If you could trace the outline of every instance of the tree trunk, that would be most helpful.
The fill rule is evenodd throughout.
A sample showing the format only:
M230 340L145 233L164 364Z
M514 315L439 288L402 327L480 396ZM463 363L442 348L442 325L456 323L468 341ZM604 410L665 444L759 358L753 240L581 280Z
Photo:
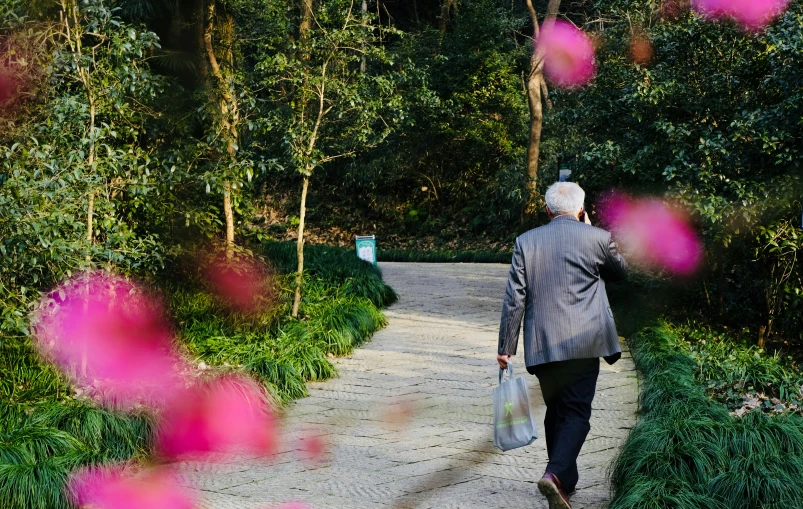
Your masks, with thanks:
M223 204L226 228L226 255L228 259L231 259L233 255L234 245L234 216L232 207L231 192L231 184L227 180L224 184L224 189Z
M450 13L454 0L443 0L442 3L441 13L440 20L440 31L441 41L442 41L447 29L450 18Z
M210 71L215 83L212 87L218 107L218 128L226 139L227 149L227 155L230 161L234 161L237 152L239 112L236 97L231 89L231 85L225 77L215 54L213 42L214 25L216 17L216 5L214 0L210 0L207 6L206 18L203 39ZM233 255L235 235L234 226L234 216L232 204L232 194L234 187L228 177L223 183L223 205L226 228L226 254L229 259ZM229 68L233 68L233 19L231 15L227 15L225 24L222 28L225 55Z
M312 18L313 0L301 0L301 22L299 28L299 32L300 40L303 41L308 37L312 24Z
M721 245L716 247L716 257L717 259L716 266L717 288L716 307L717 318L720 320L724 319L725 312L725 308L724 304L726 287L725 268L725 258L724 249Z
M544 56L538 50L537 42L540 31L538 17L531 0L526 0L526 4L534 29L534 34L533 38L534 50L530 60L530 70L526 83L527 92L530 115L530 131L527 158L527 193L522 222L524 224L532 222L537 214L540 203L538 192L538 177L541 135L543 127L543 109L544 101L547 101L547 107L552 106L548 101L548 89L543 74ZM544 24L553 23L557 16L560 5L560 0L550 0L548 6Z
M530 118L530 127L527 157L527 203L525 209L525 221L530 221L537 215L539 206L537 183L539 166L540 146L543 123L543 106L542 89L543 73L538 71L530 74L527 83L527 90ZM534 55L531 60L535 59Z
M297 251L297 271L295 293L292 314L293 318L298 318L299 310L301 299L301 289L303 280L304 260L304 255L303 251L304 243L304 232L307 194L308 191L309 177L305 176L303 182L300 210L300 219L298 228Z
M364 21L367 14L368 7L367 0L362 0L361 10L363 17ZM363 54L360 67L360 71L363 75L366 72L367 62L365 55ZM365 48L363 44L363 50Z
M93 242L93 234L94 236L93 228L94 210L94 206L95 200L94 191L90 191L88 200L87 221L87 232L86 241L87 239L88 252L86 256L86 261L91 261L91 249Z
M765 349L767 340L770 336L772 332L772 328L773 322L772 318L769 318L766 325L760 326L759 331L759 335L757 345L760 349Z

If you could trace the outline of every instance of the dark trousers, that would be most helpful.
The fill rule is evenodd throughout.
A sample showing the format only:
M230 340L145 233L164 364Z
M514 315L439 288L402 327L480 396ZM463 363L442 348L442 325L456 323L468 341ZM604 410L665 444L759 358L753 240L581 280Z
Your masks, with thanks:
M549 461L546 471L556 475L568 492L573 491L578 481L577 458L589 431L592 406L599 370L599 358L555 362L527 367L528 372L537 376L547 409L545 420L545 437Z

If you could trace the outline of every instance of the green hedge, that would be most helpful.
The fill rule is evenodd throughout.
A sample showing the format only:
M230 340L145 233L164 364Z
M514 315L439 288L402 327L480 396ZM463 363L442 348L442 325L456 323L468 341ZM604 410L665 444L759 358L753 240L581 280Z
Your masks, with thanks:
M81 465L122 461L147 454L152 428L152 421L148 415L141 413L116 413L99 408L74 394L61 374L51 367L40 362L27 338L5 337L0 347L0 507L11 509L56 509L70 506L63 488L71 470Z
M378 249L377 254L378 261L391 262L443 263L494 263L511 264L512 253L506 253L474 251L415 251L391 249Z
M699 364L683 350L678 331L665 324L645 329L631 339L630 344L634 360L642 378L640 398L640 419L631 432L611 471L614 495L609 509L724 508L731 509L780 508L799 507L803 498L803 417L797 414L768 415L757 410L739 418L732 416L725 407L706 395L706 385L697 378Z
M295 281L296 247L293 243L268 242L260 246L260 251L274 267L279 297L275 307L262 317L245 317L220 311L214 298L197 285L183 286L172 293L171 307L179 325L179 333L190 353L211 366L246 370L264 383L277 400L286 402L306 395L306 381L324 380L337 374L327 355L347 355L387 322L380 310L396 301L397 296L391 288L383 283L379 269L358 259L353 251L337 247L305 246L305 272L299 320L289 318Z
M393 290L382 282L380 270L357 259L352 250L313 246L306 249L307 267L300 321L288 318L292 302L295 262L295 244L269 243L259 248L276 269L277 306L259 317L245 317L222 310L199 283L191 281L171 282L166 291L178 334L190 354L216 370L245 370L261 380L280 403L306 395L306 381L327 379L336 373L327 355L346 355L386 323L380 308L390 305L397 297ZM64 488L69 473L78 466L128 460L148 456L153 426L151 418L145 413L119 413L107 411L76 395L59 372L39 360L28 338L6 337L0 339L0 509L60 509L70 507Z

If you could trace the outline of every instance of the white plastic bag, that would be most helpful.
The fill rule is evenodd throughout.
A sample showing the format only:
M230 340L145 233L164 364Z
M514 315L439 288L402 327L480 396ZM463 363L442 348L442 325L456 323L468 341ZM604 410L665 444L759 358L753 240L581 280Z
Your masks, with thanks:
M508 362L507 370L500 369L499 376L499 385L493 389L494 417L494 445L503 451L514 449L531 444L537 437L537 430L530 406L528 390L526 381L523 377L513 378L512 362ZM505 371L507 371L509 376L507 380L503 380Z

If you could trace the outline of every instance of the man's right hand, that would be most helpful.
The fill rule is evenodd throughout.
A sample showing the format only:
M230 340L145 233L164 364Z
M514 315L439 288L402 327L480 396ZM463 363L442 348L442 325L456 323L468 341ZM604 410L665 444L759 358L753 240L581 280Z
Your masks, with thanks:
M498 354L497 357L497 361L501 369L507 369L508 363L510 359L511 355L502 355Z

